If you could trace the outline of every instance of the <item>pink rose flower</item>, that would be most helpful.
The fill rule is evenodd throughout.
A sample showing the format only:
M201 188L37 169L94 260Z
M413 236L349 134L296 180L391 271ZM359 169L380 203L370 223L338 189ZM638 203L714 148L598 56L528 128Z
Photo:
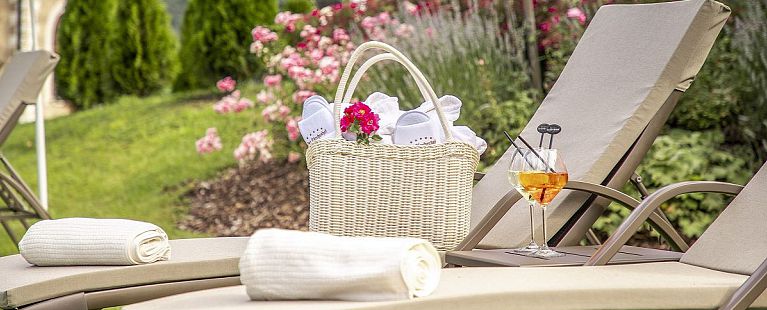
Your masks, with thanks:
M278 74L276 75L266 75L264 78L264 84L268 87L275 87L279 86L282 80L282 76Z
M288 137L290 141L295 141L299 138L300 134L300 132L297 121L294 119L289 119L286 123L286 129L288 132Z
M236 86L236 82L231 76L227 76L222 79L218 81L217 80L216 86L220 92L230 92L234 90Z
M274 94L271 92L266 90L262 90L256 95L256 99L260 102L264 104L267 104L274 100L275 98Z
M569 8L566 14L568 18L577 19L580 24L585 24L586 20L586 16L584 12L581 9L577 8Z
M301 90L296 92L293 94L293 99L295 103L299 104L303 104L304 101L310 97L317 94L313 91L305 90Z
M301 160L301 156L299 153L290 151L292 152L289 152L287 159L289 163L295 163Z
M332 36L334 41L339 43L348 41L350 40L350 36L349 35L345 30L341 28L336 28L333 32Z
M196 149L199 154L205 154L214 152L222 149L222 143L220 137L217 132L216 128L207 128L205 136L196 141Z
M251 32L252 37L255 42L267 43L278 40L278 35L267 28L262 26L258 26L253 28Z

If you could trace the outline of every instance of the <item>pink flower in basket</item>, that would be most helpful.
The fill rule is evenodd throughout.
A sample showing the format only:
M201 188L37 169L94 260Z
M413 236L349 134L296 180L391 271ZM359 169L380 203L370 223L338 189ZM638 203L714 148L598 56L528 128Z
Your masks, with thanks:
M371 139L375 141L380 141L381 137L375 133L379 128L379 123L380 117L370 109L371 108L362 102L358 102L346 108L340 122L341 131L348 134L345 136L354 136L358 144L369 144Z

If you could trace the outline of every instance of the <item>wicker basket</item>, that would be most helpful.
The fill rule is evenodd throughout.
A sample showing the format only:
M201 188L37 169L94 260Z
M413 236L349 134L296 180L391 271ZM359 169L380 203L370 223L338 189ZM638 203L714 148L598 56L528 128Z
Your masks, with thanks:
M430 240L438 250L452 250L467 235L469 228L473 177L479 158L477 151L470 145L453 140L442 112L436 104L439 118L448 141L443 144L423 146L411 146L384 144L359 145L355 142L345 141L339 136L334 139L318 140L309 145L306 155L310 181L310 230L345 236L416 237ZM382 60L395 60L404 65L415 79L428 101L437 102L436 95L420 71L405 57L391 46L378 42L367 42L359 47L352 55L342 75L334 103L334 115L338 129L341 109L339 102L348 102L361 75L372 63ZM349 78L353 65L363 52L371 48L381 49L390 53L376 56L364 64L350 85L344 98L344 87Z

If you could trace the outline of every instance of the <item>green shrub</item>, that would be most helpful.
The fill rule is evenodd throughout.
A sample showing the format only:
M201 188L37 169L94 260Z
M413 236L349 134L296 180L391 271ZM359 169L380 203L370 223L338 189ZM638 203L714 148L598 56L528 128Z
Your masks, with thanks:
M753 148L757 154L759 163L767 159L767 22L767 0L745 1L741 15L736 18L736 25L734 33L734 44L739 50L738 64L746 77L745 85L750 86L741 101L741 110L743 111L738 124L742 131L745 142Z
M250 77L259 71L258 61L257 57L249 52L249 46L252 41L250 31L256 25L268 25L273 23L277 10L277 0L264 0L260 1L242 0L216 1L202 0L191 0L187 8L182 26L181 37L181 48L179 54L181 65L181 70L174 83L174 89L187 89L205 87L209 87L219 79L224 76L230 75L237 79Z
M285 0L281 6L281 11L287 11L295 13L307 13L312 11L315 7L314 1L310 0Z
M514 134L519 133L537 106L533 99L534 92L530 90L529 70L524 53L524 44L520 29L512 28L507 32L501 31L500 20L474 12L468 13L464 16L454 16L452 12L440 11L435 13L416 16L404 13L399 14L400 22L414 26L409 35L397 34L398 26L389 25L384 41L393 45L409 57L425 75L438 95L454 95L463 101L462 115L456 124L467 125L488 142L488 149L482 157L483 165L490 165L501 156L509 145L501 131L507 130ZM375 91L380 91L399 98L404 109L417 107L423 99L415 83L400 65L387 64L374 66L366 75L370 79L360 83L360 89L357 93L363 96ZM358 33L356 41L365 40Z
M741 151L723 148L724 136L720 130L694 131L675 129L656 139L650 151L639 167L638 172L651 192L660 187L677 182L692 180L711 180L732 182L742 184L753 174ZM682 195L661 206L674 226L687 238L697 238L716 217L726 205L726 197L721 195L696 193ZM594 228L606 235L612 233L630 212L624 208L614 204L609 206L606 214L595 223ZM624 192L637 194L631 186L625 186Z
M680 100L668 122L672 127L693 130L702 130L725 127L737 113L740 93L739 89L744 81L740 74L738 64L739 52L733 49L731 37L728 35L728 31L723 31L710 53L704 65L692 85Z
M117 2L113 0L94 1L82 0L70 0L67 4L65 13L62 17L57 35L57 51L61 58L55 73L55 80L59 97L71 102L78 108L87 108L91 106L114 98L116 94L112 82L110 63L109 35L113 32L115 25L112 19Z
M115 20L120 22L113 33L113 43L109 45L113 50L112 57L112 71L116 89L121 94L145 96L170 85L176 68L176 40L170 25L170 19L162 2L158 0L137 0L133 1L119 1Z

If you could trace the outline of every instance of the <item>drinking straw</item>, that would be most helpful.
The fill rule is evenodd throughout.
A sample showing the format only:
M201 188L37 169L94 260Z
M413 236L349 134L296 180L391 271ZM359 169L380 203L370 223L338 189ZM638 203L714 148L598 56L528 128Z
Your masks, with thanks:
M530 146L528 142L524 140L521 136L517 136L530 150L537 157L541 160L552 173L556 173L555 172L541 156ZM533 165L521 152L519 147L514 141L508 133L507 131L503 131L506 137L511 143L515 148L517 153L518 153L525 158L525 159L530 166L534 166Z
M533 154L537 157L543 162L547 169L553 173L557 173L548 165L547 161L542 158L538 152L533 149L527 141L523 139L521 135L517 137L533 152ZM508 133L507 136L508 138Z
M508 132L504 130L503 132L507 138L515 148L516 152L517 153L524 158L527 163L531 166L533 166L533 165L526 156L524 156L520 150L519 146L517 145L508 133Z

